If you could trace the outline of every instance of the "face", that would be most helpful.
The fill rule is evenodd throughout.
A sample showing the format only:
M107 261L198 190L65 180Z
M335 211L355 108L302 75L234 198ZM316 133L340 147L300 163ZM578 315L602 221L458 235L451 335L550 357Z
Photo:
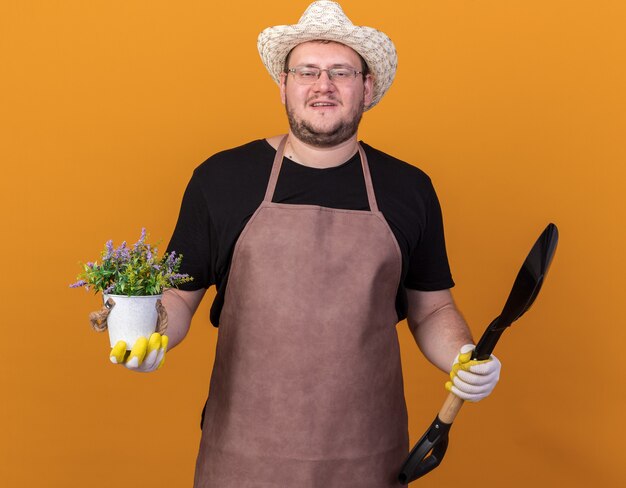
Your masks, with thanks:
M282 101L285 105L291 131L297 138L306 143L318 147L332 147L349 139L356 134L365 105L371 103L373 82L369 75L364 79L360 74L350 83L337 86L330 81L327 72L322 72L317 82L311 85L299 85L290 74L282 74L280 88ZM361 60L357 53L345 45L333 42L325 43L312 41L298 45L290 52L289 67L310 66L325 69L336 67L348 67L361 71Z

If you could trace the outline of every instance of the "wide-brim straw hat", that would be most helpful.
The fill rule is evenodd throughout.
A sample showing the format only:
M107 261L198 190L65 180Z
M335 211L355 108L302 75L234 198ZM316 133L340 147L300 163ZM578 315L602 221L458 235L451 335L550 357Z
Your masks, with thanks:
M289 52L296 46L307 41L320 40L334 41L350 47L363 57L373 78L373 100L364 110L368 110L377 104L392 84L397 66L397 56L394 44L387 35L371 27L355 26L347 17L338 3L326 0L320 0L309 5L297 24L269 27L262 31L258 38L257 46L263 62L275 82L280 84L280 76L284 69L285 60Z

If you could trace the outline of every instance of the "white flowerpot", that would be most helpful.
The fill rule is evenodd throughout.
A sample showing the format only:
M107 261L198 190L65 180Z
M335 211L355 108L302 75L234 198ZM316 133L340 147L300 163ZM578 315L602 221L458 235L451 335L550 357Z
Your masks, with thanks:
M158 315L156 307L156 303L163 295L139 296L111 295L104 294L103 299L105 303L111 297L115 303L107 318L107 325L111 347L121 340L127 343L127 350L130 350L138 338L143 337L149 338L151 334L155 332L157 323Z

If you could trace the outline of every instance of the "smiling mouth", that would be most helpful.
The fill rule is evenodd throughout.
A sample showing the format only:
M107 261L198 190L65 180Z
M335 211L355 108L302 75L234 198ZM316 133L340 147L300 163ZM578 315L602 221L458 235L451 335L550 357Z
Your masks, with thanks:
M311 103L310 106L315 108L324 107L332 107L336 106L336 103L328 102L313 102L315 103Z

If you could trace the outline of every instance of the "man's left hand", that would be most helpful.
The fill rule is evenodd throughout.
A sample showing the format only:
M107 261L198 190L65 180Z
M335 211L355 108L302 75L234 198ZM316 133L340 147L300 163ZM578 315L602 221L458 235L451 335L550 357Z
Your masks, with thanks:
M501 363L495 356L491 355L490 359L481 361L477 360L471 360L472 352L476 347L471 344L467 344L462 347L454 362L450 375L451 381L448 381L445 386L447 390L453 393L460 398L467 401L476 402L488 396L493 390L498 382L501 368Z
M118 341L111 351L109 358L112 363L123 365L127 368L139 372L151 372L157 370L163 365L168 344L168 337L155 332L150 338L140 337L135 343L130 351L127 351L125 341Z

